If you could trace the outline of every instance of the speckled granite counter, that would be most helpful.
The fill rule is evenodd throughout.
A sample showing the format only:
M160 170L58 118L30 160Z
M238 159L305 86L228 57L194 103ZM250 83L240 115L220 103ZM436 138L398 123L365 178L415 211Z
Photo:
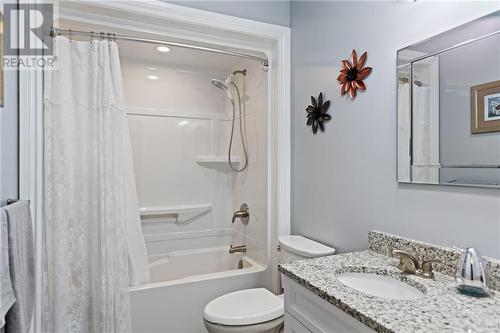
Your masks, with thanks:
M453 277L436 272L436 279L426 279L411 275L402 275L397 267L398 260L394 258L368 250L351 253L298 261L281 265L279 271L327 301L368 326L379 332L500 332L500 292L492 290L489 297L477 298L460 294L456 291ZM364 272L388 275L399 279L419 289L425 293L424 297L412 300L394 300L380 298L359 292L346 286L337 280L336 275L346 271L351 272Z

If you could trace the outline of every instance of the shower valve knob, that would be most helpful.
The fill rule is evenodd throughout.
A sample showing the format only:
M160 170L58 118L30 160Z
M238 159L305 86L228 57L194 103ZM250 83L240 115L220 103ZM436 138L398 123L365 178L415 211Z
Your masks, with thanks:
M249 222L250 214L248 205L245 203L244 203L240 206L240 210L236 211L233 215L232 219L232 223L234 223L237 218L239 218L241 222L245 225L247 225Z

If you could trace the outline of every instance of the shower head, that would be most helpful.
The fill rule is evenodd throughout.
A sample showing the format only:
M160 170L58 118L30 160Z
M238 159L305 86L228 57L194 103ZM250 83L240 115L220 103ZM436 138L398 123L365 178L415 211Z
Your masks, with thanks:
M211 82L215 87L221 90L227 91L228 89L227 85L222 81L218 79L212 79Z
M232 114L231 131L229 143L228 156L228 162L231 169L236 172L241 172L247 168L248 162L247 148L244 136L243 127L243 122L244 113L242 113L242 107L241 98L238 86L234 81L234 75L239 73L245 76L246 74L246 69L241 71L236 71L231 74L227 77L225 81L217 79L211 79L211 84L220 90L225 91L232 105ZM233 166L231 159L231 152L233 144L233 139L235 124L236 112L236 108L235 101L233 97L233 93L238 99L239 122L240 128L240 133L243 152L245 159L244 166L239 169ZM245 126L245 134L246 132L246 124Z
M244 76L246 76L247 72L246 68L241 70L236 70L229 74L225 81L224 81L217 79L212 79L211 82L214 86L221 90L227 91L229 96L230 94L230 90L229 86L233 83L234 85L234 77L236 74L240 74Z
M211 79L211 83L217 88L223 91L225 91L231 103L234 103L234 99L231 92L229 87L228 84L218 79Z

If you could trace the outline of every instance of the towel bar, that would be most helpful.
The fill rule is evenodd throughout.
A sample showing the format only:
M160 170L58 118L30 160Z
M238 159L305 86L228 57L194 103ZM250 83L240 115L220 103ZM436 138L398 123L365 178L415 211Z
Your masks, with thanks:
M8 198L6 201L6 205L9 205L19 201L21 200L19 199ZM29 199L28 202L29 205L31 203Z
M6 204L9 205L14 203L18 201L19 201L19 199L15 199L9 198L6 200Z

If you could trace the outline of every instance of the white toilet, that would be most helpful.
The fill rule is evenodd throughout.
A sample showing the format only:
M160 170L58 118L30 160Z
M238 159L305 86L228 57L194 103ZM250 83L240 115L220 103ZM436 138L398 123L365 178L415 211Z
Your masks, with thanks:
M266 289L262 288L254 288L252 289L246 289L230 293L219 297L213 300L206 305L203 312L205 326L209 333L278 333L282 327L284 311L284 302L283 295L275 295ZM335 253L335 249L298 235L279 236L280 254L280 263L284 263L296 260L331 255Z

